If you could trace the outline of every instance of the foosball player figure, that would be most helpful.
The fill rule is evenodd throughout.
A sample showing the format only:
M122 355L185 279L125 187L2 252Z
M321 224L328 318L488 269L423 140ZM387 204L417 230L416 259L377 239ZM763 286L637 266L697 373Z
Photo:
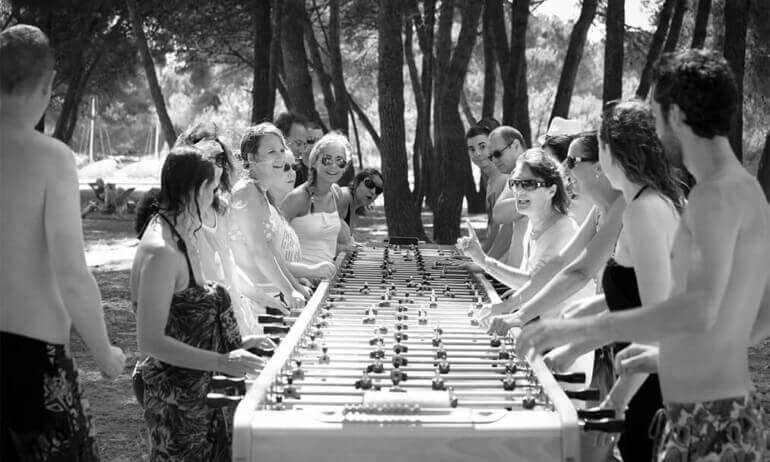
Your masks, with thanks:
M445 358L440 361L438 365L438 369L439 373L444 374L448 374L450 371L450 364L446 358Z
M514 359L512 357L508 362L505 367L505 372L510 374L514 374L518 371L518 367Z
M318 360L319 364L329 364L330 360L330 358L328 354L328 347L324 342L321 347L322 353L323 354L319 355Z
M475 306L473 305L471 305L468 310L467 312L467 316L471 318L473 318L475 314L476 310Z
M478 326L480 325L479 321L476 317L472 317L470 320L471 327L472 326Z
M500 337L496 334L498 333L493 333L490 339L490 346L496 348L500 347L502 343Z
M409 276L406 281L406 287L410 288L415 287L415 285L413 276Z
M274 404L271 407L272 410L284 410L285 408L284 404L283 403L283 396L279 395L276 395Z
M371 359L383 359L385 356L385 352L383 348L379 347L371 351L369 355Z
M510 352L506 349L505 345L500 344L500 348L498 354L498 359L502 360L506 360L510 359Z
M447 353L443 346L438 346L438 348L436 352L435 353L435 359L446 359L447 357Z
M436 369L431 385L433 390L445 390L446 388L444 380L441 376L440 370Z
M302 362L301 360L296 360L295 363L295 367L292 371L292 373L291 377L295 380L300 380L304 379L305 375L304 374L304 370L301 368Z
M396 353L392 358L392 363L394 367L399 368L397 367L407 366L408 364L408 359L400 354L401 353Z
M287 384L283 390L283 397L289 398L300 399L299 393L293 385L293 378L291 377L286 378Z
M423 325L427 324L428 320L427 315L427 311L421 308L418 311L418 324Z
M432 289L429 301L429 307L432 308L437 308L438 305L436 296L435 289Z
M373 324L376 322L376 318L374 314L371 310L367 310L366 315L362 320L363 325L364 324Z
M358 389L367 390L372 388L372 380L368 373L365 369L361 378L355 382L355 388Z
M397 354L406 353L408 352L408 346L399 342L397 342L393 347L393 351Z
M445 285L444 291L444 295L451 298L454 298L454 294L451 289L449 285Z
M526 395L523 399L522 402L522 406L526 409L533 409L536 405L536 400L530 389L528 389Z
M407 381L407 374L399 368L395 366L395 368L391 370L390 375L391 381L393 382L394 388L398 388L399 383Z
M399 331L408 330L408 324L404 323L405 322L397 321L395 325L396 330Z
M375 336L371 338L369 342L370 346L378 346L384 345L384 339L377 329L376 331L375 329Z
M317 345L315 342L316 336L314 332L310 332L308 338L309 336L310 341L307 345L307 349L313 350L317 349Z
M394 333L394 340L397 342L407 341L409 338L408 334L404 332L398 331Z
M364 282L364 284L359 290L360 293L363 294L368 295L370 292L370 290L367 282Z
M391 292L387 291L382 296L382 300L379 304L380 307L389 307L391 298L390 297L390 293Z
M384 371L384 365L381 359L377 358L376 357L373 363L368 365L366 369L368 373L383 373Z
M434 336L432 340L432 344L434 347L438 347L442 343L442 339L440 333L436 331L434 331Z
M513 391L515 388L516 384L515 379L512 373L508 372L503 380L503 389L506 391Z

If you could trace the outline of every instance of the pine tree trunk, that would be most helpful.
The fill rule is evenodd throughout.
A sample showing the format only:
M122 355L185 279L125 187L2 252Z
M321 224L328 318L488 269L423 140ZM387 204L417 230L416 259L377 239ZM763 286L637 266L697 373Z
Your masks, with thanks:
M707 29L711 6L711 0L698 0L698 7L696 15L691 47L694 48L703 48L707 34Z
M283 5L283 11L281 17L281 37L283 65L283 74L289 99L288 104L288 111L305 116L307 119L323 124L315 106L312 84L304 42L306 14L305 4L304 0L284 0Z
M652 70L655 63L660 56L671 21L671 16L676 0L665 0L658 16L658 23L651 40L644 69L642 71L639 84L636 91L636 96L644 101L652 83Z
M603 102L606 102L622 98L622 87L624 44L624 7L625 0L608 0L606 18L606 37L605 46L604 69Z
M725 2L724 13L725 30L724 49L724 55L734 73L739 96L736 111L732 121L729 136L730 142L737 158L742 161L742 139L743 119L742 115L743 105L743 80L745 64L745 54L749 4L750 0L730 0Z
M583 0L580 16L575 24L571 33L562 71L558 85L553 108L549 121L557 116L565 118L569 118L569 110L571 99L580 62L581 61L588 31L596 13L598 0Z
M438 243L449 244L454 243L459 236L461 211L464 194L464 177L470 173L470 164L464 142L464 133L458 107L466 73L475 42L477 29L483 3L472 0L468 0L463 3L461 28L454 51L437 60L437 73L436 102L435 137L437 149L443 156L442 185L437 210L434 214L434 238ZM451 12L442 11L442 16ZM442 46L440 38L437 43Z
M664 52L671 52L675 50L677 45L682 26L683 19L688 7L688 0L677 0L676 6L672 17L666 42L663 49Z
M404 7L404 0L381 0L378 13L379 43L378 89L380 122L382 135L381 152L383 173L388 185L384 193L386 219L390 236L403 236L427 239L422 223L420 214L412 199L407 178L407 158L405 146L403 61L402 26Z
M331 127L342 131L346 135L348 132L348 107L347 100L344 96L346 92L343 72L340 41L339 14L339 0L330 0L329 5L330 10L329 17L329 28L328 32L329 40L329 48L331 71L331 76L333 84L335 97L333 106L334 118L330 116L330 120L336 121Z
M494 10L490 9L489 5L497 0L486 0L482 21L482 34L484 58L484 80L482 110L481 118L494 118L496 87L496 75L495 71L496 67L494 37L491 14Z
M254 59L252 93L252 102L251 121L253 125L259 122L273 120L273 104L270 97L270 77L271 69L270 54L272 45L271 8L271 0L254 0Z
M510 82L512 101L510 108L512 125L520 131L527 146L531 146L531 132L528 103L526 48L526 37L529 15L529 8L530 0L515 0L512 7L511 24L511 45L508 78Z
M133 32L136 37L137 43L150 89L150 92L154 102L164 137L169 147L173 146L176 140L176 135L175 130L167 111L163 95L157 77L154 64L143 28L143 24L138 12L137 5L135 0L126 0L126 4L130 18Z

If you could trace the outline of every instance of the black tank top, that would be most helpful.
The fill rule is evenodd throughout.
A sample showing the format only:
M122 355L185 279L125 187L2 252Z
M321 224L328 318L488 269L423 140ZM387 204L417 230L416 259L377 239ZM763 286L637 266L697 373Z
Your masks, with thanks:
M649 434L649 428L655 413L662 405L662 397L657 374L650 374L629 403L626 415L626 427L618 444L623 460L628 462L641 461L649 461L652 457L653 442ZM602 277L602 284L606 302L610 311L618 311L641 307L640 295L634 268L620 265L611 257L604 270ZM626 347L629 343L617 343L614 348L616 352ZM648 186L643 186L631 201L636 200Z

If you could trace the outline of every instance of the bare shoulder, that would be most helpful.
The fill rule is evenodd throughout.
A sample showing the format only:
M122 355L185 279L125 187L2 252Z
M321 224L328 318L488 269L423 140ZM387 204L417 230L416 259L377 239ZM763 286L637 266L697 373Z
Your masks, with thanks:
M659 226L662 220L667 220L673 216L672 209L673 205L668 201L658 194L654 193L643 195L626 205L623 212L623 219L625 223L632 227L640 227Z
M291 216L291 217L299 215L306 210L310 203L310 198L306 190L302 184L287 194L280 206L281 209L287 217Z
M256 188L253 187L250 181L241 178L232 188L231 193L229 206L234 209L237 210L244 208L256 194Z

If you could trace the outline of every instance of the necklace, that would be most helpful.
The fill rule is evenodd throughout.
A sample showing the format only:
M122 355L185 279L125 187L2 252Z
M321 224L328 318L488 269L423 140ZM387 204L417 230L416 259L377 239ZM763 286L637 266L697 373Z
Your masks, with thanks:
M535 241L541 237L558 219L558 215L552 214L546 225L539 230L536 231L533 226L530 232L530 240Z

